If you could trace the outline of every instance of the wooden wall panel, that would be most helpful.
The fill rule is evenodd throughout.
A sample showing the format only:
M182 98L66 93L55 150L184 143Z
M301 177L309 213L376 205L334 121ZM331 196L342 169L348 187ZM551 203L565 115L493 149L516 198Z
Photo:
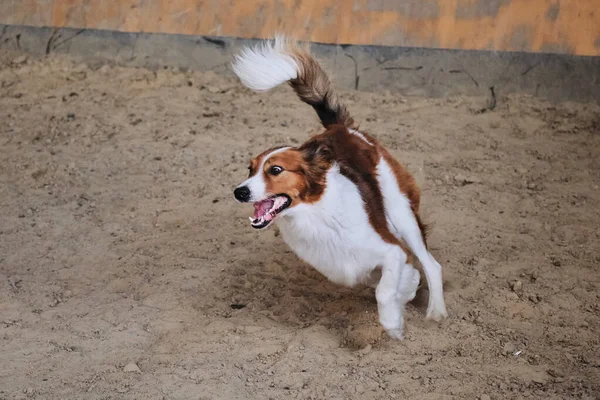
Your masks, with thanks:
M579 55L600 55L600 0L1 0L0 5L0 24L103 29L130 32L148 32L252 38L266 38L279 31L294 35L299 39L327 43L424 47L462 49L561 53Z

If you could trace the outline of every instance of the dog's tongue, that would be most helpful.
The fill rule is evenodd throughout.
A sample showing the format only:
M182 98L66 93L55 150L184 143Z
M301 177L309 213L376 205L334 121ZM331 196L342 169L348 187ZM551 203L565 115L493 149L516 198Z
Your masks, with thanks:
M263 216L272 208L274 204L273 200L269 199L254 203L254 218L257 219Z

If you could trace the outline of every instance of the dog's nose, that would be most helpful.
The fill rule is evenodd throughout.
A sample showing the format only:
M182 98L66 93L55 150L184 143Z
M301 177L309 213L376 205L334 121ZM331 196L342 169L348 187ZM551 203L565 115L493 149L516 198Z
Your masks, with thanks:
M237 200L241 202L246 202L249 200L251 193L248 187L244 186L243 187L239 187L234 190L234 195Z

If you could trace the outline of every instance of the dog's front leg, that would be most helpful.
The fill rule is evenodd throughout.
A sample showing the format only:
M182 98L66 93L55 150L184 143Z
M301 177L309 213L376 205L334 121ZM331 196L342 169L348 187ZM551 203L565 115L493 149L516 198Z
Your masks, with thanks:
M382 276L376 289L376 297L378 305L379 320L382 325L390 337L400 340L403 340L404 310L404 306L405 302L401 293L398 292L400 280L403 275L403 271L407 266L407 257L403 250L398 246L393 246L386 256L381 269Z

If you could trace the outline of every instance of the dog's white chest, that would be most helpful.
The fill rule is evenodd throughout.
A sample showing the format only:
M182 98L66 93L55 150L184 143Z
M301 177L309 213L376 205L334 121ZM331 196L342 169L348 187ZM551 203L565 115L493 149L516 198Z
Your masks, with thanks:
M355 185L340 173L335 167L328 174L326 191L319 202L312 204L302 204L295 207L286 215L276 221L285 241L298 256L318 270L333 282L349 286L366 281L372 270L382 263L383 250L387 245L375 231L369 222L360 193Z

